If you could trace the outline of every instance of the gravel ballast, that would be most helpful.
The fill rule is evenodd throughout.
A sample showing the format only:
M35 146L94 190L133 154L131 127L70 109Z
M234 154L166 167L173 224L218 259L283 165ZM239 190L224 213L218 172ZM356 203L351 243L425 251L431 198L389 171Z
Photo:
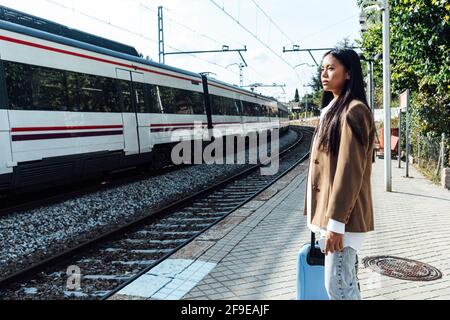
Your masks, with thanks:
M241 171L249 165L211 165L201 164L187 167L147 179L118 187L104 190L59 203L25 212L15 213L0 218L0 273L2 278L39 261L57 254L106 232L133 221L157 208L171 203ZM282 149L296 141L297 133L291 130L280 139L280 148Z

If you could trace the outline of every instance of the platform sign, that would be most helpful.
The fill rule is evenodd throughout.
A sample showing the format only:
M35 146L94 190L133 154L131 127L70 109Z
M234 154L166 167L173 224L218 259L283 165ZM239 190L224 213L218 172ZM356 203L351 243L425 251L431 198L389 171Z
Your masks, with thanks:
M407 111L407 110L409 103L409 90L406 90L400 94L400 107L401 111Z
M408 88L407 90L406 90L400 94L400 110L406 112L406 130L405 134L406 140L406 177L409 177L409 143L410 139L409 124L410 124L409 117L409 111L410 93ZM399 133L401 130L401 128L399 128Z

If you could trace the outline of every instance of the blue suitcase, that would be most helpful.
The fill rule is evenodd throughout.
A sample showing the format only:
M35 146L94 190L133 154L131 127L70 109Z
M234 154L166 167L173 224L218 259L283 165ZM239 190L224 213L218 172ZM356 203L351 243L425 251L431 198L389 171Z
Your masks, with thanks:
M329 298L324 285L324 265L325 257L320 248L315 242L315 236L312 232L311 239L311 243L305 244L298 253L297 262L297 300L329 300ZM310 250L313 246L314 250Z

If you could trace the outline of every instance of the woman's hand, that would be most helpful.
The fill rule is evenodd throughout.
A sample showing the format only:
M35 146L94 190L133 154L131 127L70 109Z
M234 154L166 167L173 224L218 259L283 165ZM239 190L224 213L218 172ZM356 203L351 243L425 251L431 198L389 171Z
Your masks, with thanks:
M330 253L334 253L334 251L343 251L343 234L337 233L331 231L327 231L325 242L325 255L327 255L329 251Z

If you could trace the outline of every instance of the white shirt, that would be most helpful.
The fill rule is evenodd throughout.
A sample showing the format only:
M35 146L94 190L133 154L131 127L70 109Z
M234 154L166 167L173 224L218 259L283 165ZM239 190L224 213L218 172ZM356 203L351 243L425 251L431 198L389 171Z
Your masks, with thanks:
M311 170L309 170L307 182L307 186L308 190L307 195L307 226L312 232L319 233L321 238L325 238L327 230L337 233L344 234L343 241L343 247L351 247L358 251L362 246L363 242L365 238L365 233L359 233L345 232L345 224L330 218L326 229L321 228L317 226L311 224L311 206L312 200L311 195L312 191L311 176ZM334 102L335 100L334 98L326 107L322 109L319 122L319 128L322 123L324 116ZM309 165L311 169L312 160L314 159L314 151L317 138L318 134L316 134L312 143L313 145L311 150L310 161Z

